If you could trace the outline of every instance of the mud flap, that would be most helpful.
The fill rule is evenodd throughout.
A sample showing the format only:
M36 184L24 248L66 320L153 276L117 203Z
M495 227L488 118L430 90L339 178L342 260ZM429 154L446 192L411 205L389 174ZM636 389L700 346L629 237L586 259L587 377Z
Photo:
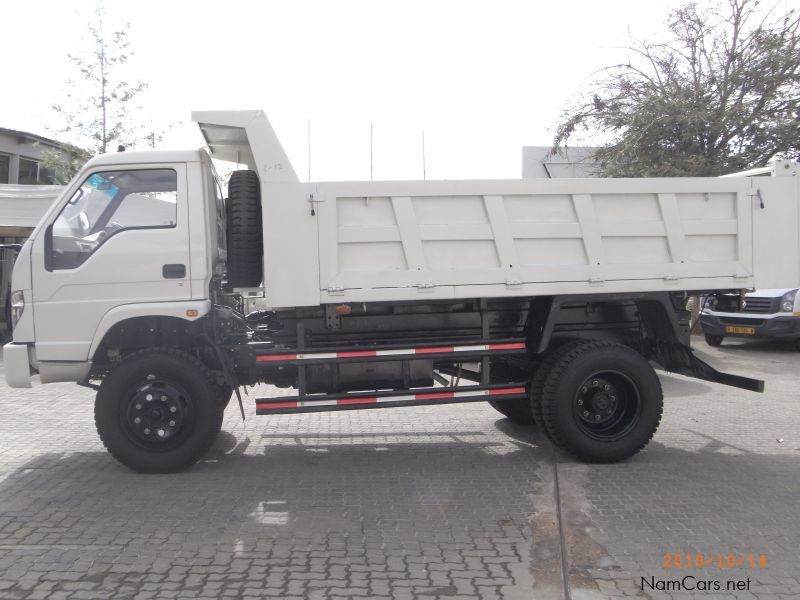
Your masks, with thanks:
M660 344L655 359L665 370L672 372L699 379L718 383L760 393L764 393L764 381L728 373L720 372L696 356L691 348L678 343Z

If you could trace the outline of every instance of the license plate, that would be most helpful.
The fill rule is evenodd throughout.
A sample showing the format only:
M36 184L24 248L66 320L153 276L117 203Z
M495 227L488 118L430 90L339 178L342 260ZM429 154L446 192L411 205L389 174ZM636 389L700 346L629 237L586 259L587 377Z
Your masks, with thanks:
M725 326L725 332L731 334L755 335L755 328L751 327L745 327Z

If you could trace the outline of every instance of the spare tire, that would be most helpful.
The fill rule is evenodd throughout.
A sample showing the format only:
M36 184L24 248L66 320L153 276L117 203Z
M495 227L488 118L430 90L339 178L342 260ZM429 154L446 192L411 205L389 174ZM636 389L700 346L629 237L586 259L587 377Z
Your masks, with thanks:
M258 287L263 280L263 240L260 186L257 174L250 170L240 170L232 173L228 186L228 197L226 205L227 229L227 284L229 288Z

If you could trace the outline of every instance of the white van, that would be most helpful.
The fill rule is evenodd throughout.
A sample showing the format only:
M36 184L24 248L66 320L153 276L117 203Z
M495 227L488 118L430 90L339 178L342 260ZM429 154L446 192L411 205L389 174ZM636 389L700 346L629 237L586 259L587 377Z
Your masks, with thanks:
M725 337L751 338L785 340L793 342L800 351L800 295L797 288L779 288L753 291L742 296L734 294L719 294L707 297L700 318L700 322L707 343L712 346L719 346Z

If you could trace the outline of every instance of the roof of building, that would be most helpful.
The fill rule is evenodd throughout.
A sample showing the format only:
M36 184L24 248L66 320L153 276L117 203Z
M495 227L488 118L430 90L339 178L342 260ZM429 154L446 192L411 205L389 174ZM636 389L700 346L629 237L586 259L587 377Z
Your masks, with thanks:
M0 134L26 139L26 141L41 142L58 148L68 148L70 145L36 134L2 127L0 127Z

